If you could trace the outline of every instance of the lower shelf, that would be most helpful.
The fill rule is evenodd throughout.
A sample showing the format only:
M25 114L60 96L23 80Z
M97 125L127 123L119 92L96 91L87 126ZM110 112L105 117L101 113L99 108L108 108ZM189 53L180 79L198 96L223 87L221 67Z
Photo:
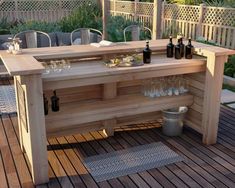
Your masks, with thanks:
M58 112L50 112L48 116L46 116L46 128L48 133L57 132L63 129L79 128L79 124L83 124L105 120L111 119L115 118L115 119L128 116L140 114L157 111L163 110L180 106L190 106L193 102L193 96L189 94L182 95L178 96L169 96L158 98L151 98L145 97L139 94L140 95L129 95L117 97L118 98L102 101L98 101L90 103L84 104L78 104L74 103L61 105L61 110Z

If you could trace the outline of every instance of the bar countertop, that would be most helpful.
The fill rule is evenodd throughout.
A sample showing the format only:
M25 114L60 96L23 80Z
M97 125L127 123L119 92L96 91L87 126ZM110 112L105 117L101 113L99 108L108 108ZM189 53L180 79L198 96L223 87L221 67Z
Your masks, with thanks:
M0 51L0 57L2 60L10 75L14 76L19 75L40 74L43 72L44 68L38 60L62 58L71 58L75 57L80 58L80 57L97 56L101 56L109 54L121 53L134 52L137 50L142 50L145 45L145 41L133 41L135 42L117 43L117 45L105 47L97 47L90 45L80 45L66 46L41 48L25 49L22 50L23 54L15 55L9 54L5 51ZM235 50L232 50L218 47L204 44L203 43L193 42L193 46L195 47L195 54L201 55L207 57L210 55L214 56L229 55L235 54ZM165 51L167 43L168 43L168 39L164 39L160 40L150 40L150 48L154 51Z

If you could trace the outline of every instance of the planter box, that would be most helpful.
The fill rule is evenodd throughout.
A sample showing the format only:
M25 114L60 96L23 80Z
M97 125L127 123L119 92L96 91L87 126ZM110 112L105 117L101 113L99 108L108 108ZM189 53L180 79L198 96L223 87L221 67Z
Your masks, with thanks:
M223 79L223 83L226 84L230 85L231 86L235 87L235 78L234 78L224 75Z

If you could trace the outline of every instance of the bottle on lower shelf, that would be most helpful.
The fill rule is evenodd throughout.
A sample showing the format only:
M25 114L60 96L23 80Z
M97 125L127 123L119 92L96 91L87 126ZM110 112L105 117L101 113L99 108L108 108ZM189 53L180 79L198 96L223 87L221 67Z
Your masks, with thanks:
M55 112L59 111L59 99L56 94L56 91L53 91L54 94L51 98L51 107L53 112Z
M44 114L47 115L48 115L48 101L45 95L46 94L43 94L43 98L44 108Z

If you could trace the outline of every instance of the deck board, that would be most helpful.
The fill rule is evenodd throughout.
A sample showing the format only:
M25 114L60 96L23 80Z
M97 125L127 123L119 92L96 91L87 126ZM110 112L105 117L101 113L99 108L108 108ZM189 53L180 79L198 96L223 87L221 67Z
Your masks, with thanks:
M128 126L117 129L114 137L106 138L102 131L48 139L48 149L49 173L50 181L48 184L37 186L39 188L76 187L102 188L147 187L219 187L235 187L235 111L222 106L220 115L218 141L215 145L206 146L201 144L201 135L190 129L185 129L182 137L173 137L171 138L164 136L159 128L159 123L139 124L132 128ZM82 161L84 157L105 153L150 143L161 141L186 159L184 161L134 174L129 175L98 183L96 183L83 164ZM18 136L17 116L13 115L1 117L0 124L0 177L1 187L25 187L27 188L34 187L25 155L21 151ZM5 85L10 82L4 81Z

